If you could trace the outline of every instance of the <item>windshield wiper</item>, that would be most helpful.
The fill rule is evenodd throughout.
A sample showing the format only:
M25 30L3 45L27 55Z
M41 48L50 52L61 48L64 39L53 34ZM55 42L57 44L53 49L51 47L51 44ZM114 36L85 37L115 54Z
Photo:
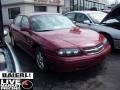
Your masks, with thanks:
M54 30L35 30L38 32L43 32L52 31Z
M41 30L43 31L39 31L41 32L52 31L54 30Z

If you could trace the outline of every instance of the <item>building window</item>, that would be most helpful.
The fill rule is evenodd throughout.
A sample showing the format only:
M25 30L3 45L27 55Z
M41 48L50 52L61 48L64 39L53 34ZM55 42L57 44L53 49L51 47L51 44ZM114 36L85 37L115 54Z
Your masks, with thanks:
M60 13L60 6L57 6L57 13Z
M46 12L47 11L47 7L45 6L34 6L35 13L36 12Z
M9 19L14 19L19 13L20 15L20 7L16 7L14 8L8 8Z
M100 2L95 2L95 0L69 0L70 2L70 9L71 11L78 10L91 10L91 8L95 10L99 10L105 8L105 4L99 3ZM66 0L66 1L67 1L68 0Z

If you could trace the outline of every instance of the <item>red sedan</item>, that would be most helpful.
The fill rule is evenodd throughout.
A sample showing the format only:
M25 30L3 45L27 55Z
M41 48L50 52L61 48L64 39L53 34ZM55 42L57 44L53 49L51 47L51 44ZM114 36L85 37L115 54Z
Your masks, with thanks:
M96 65L106 58L105 57L108 55L109 51L110 53L110 48L111 48L106 38L102 35L97 33L97 32L90 30L76 27L69 19L59 14L53 13L33 13L29 14L22 14L17 16L11 26L10 31L11 42L13 46L18 46L29 54L33 56L35 59L40 70L45 70L49 68L49 69L54 70L60 72L60 71L65 72L71 72L71 71L83 69L91 66Z

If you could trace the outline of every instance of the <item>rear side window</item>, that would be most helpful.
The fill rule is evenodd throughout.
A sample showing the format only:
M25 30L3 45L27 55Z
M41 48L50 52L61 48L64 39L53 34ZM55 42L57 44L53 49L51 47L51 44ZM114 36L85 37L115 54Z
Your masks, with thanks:
M22 16L17 16L14 21L14 23L16 26L20 26L22 18Z
M64 15L70 19L70 20L74 21L75 17L75 13L69 13Z

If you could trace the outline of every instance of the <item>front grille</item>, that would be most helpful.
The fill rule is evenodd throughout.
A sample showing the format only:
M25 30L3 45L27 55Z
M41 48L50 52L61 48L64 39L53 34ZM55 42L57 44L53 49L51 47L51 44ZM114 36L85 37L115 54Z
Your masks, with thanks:
M86 47L82 49L84 50L86 54L95 54L100 52L104 47L104 45L102 44L98 44L98 45L90 47Z

